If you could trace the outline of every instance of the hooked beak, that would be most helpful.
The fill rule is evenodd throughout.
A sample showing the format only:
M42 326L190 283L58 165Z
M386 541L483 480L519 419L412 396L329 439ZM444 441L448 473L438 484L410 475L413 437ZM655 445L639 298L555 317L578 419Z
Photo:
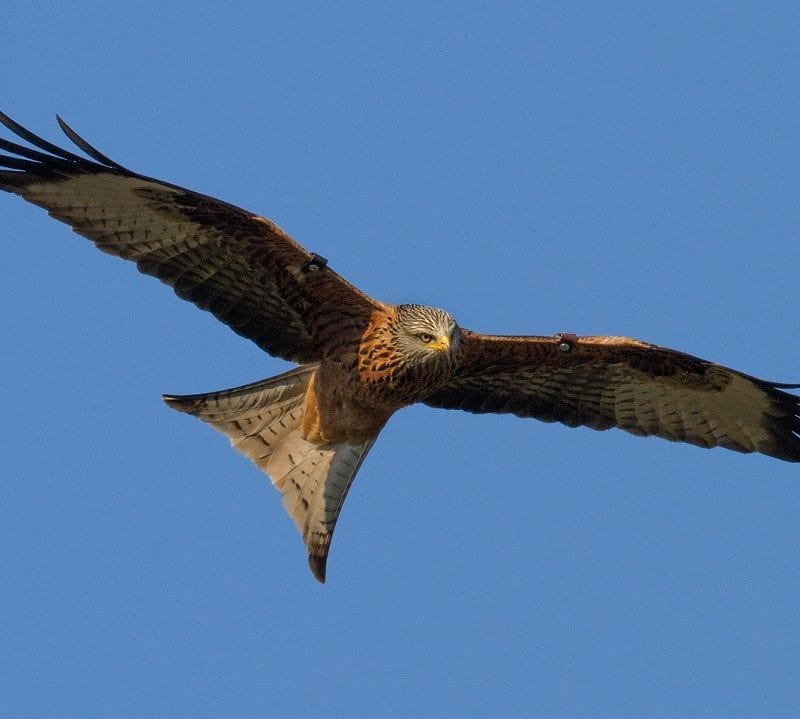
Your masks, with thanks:
M449 351L451 343L451 338L447 335L443 335L430 344L429 347L434 350L444 352Z

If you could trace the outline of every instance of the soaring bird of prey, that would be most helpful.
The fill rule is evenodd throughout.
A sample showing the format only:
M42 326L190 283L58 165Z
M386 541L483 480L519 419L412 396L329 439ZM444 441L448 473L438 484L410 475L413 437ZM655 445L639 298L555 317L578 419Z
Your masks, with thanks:
M546 336L492 336L463 329L447 311L414 304L390 305L367 296L331 269L323 257L305 250L270 220L214 198L128 170L100 153L57 117L63 132L89 159L49 143L0 113L0 122L29 145L0 139L0 188L42 207L109 254L136 262L138 269L173 287L178 296L207 311L270 354L300 365L287 373L244 386L203 394L163 397L168 406L209 423L270 477L303 537L313 577L324 583L330 542L345 496L364 458L393 412L413 403L477 413L502 413L600 430L617 427L637 435L653 435L674 441L765 454L787 461L800 461L800 398L783 390L800 386L771 383L681 352L626 337L558 335Z

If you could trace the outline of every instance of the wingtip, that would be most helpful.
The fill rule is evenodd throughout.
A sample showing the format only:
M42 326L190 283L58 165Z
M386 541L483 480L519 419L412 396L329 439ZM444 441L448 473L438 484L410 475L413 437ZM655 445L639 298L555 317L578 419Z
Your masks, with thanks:
M71 132L74 132L63 118L63 117L56 112L55 117L57 122L62 131L68 136L69 136Z
M55 117L59 126L64 134L74 142L74 137L78 137L77 134L63 118L63 117L56 112Z
M84 139L64 121L60 115L56 114L57 121L63 133L80 149L94 160L107 167L126 172L132 172L98 150Z
M26 134L31 134L11 117L0 110L0 123L12 132L25 139L27 139Z

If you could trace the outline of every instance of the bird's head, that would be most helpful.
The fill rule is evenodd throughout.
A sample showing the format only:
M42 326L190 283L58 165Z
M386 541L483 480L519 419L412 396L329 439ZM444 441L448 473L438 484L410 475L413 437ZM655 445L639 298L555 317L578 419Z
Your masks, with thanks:
M422 361L448 359L452 357L456 349L459 337L458 327L452 315L440 309L415 304L397 305L397 345L409 359Z

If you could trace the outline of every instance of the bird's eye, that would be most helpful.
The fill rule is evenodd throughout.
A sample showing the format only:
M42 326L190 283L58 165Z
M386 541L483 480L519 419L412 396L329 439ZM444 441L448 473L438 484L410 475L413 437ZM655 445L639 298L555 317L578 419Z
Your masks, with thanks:
M428 343L432 342L434 338L432 334L426 333L419 333L417 336L422 342L427 344Z

